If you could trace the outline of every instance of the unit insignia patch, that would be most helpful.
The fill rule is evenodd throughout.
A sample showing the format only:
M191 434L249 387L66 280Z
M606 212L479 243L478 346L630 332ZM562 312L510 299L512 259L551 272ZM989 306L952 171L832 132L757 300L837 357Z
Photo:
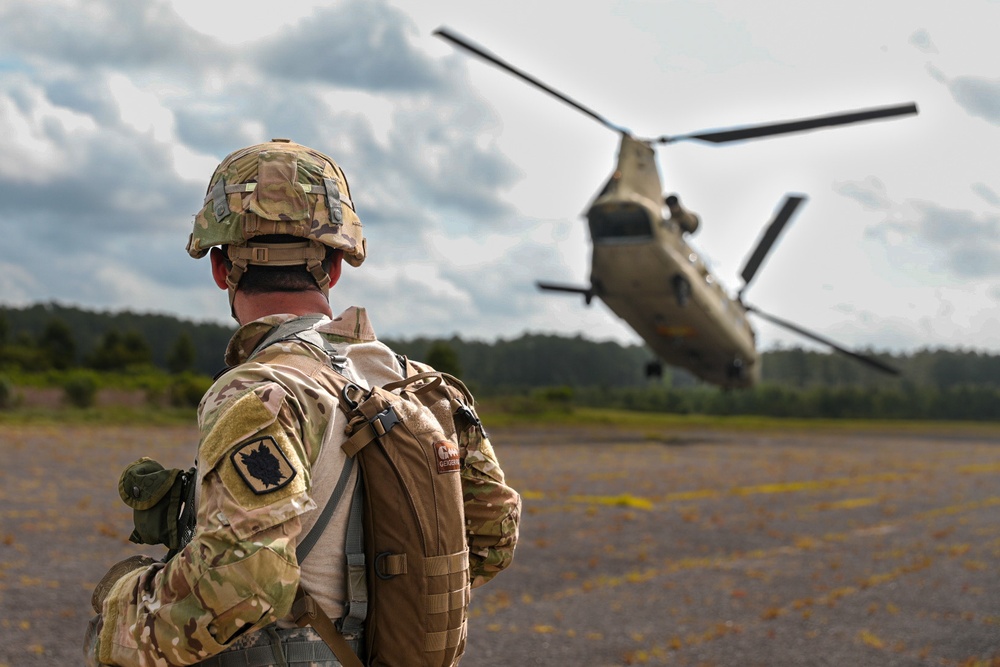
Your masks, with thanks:
M250 441L235 450L229 455L234 467L247 486L257 495L267 494L286 486L297 474L271 435Z

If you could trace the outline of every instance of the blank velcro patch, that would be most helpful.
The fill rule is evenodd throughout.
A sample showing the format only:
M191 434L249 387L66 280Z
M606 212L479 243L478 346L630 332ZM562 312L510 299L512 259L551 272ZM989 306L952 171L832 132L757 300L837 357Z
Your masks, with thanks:
M230 459L236 471L254 494L261 495L270 493L284 487L296 476L296 472L272 436L265 436L250 441L234 450L230 455Z

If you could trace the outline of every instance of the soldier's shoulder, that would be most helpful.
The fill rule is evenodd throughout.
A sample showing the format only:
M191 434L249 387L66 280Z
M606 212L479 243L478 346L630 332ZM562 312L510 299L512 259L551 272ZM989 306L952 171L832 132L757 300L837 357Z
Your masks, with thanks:
M264 403L270 405L288 393L280 377L270 368L261 364L250 363L228 368L218 376L202 398L199 407L199 420L203 430L210 427L223 414L227 411L227 407L232 405L251 392L257 393Z

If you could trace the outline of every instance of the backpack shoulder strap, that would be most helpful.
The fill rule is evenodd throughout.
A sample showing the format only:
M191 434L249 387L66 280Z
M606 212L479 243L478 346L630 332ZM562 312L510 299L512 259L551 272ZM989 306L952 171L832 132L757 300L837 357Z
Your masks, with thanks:
M341 474L331 495L310 531L299 543L296 548L296 556L300 565L311 551L328 524L345 491L354 463L353 459L348 458L345 462Z
M299 317L285 322L275 327L261 340L246 360L251 361L268 347L284 341L295 340L311 345L324 351L327 355L333 368L338 371L342 370L347 359L338 352L334 346L330 343L318 332L313 329L316 323L323 319L325 315L313 314Z
M258 344L248 358L252 358L274 343L294 337L297 334L312 328L318 322L324 317L318 314L298 317L287 321L273 328Z
M331 649L344 667L364 667L362 663L333 622L316 602L303 588L299 585L291 611L292 616L299 627L312 626Z
M337 625L339 632L345 635L358 635L361 631L367 616L368 602L366 579L366 567L364 546L363 511L363 481L359 475L350 496L350 505L345 544L345 555L347 563L346 591L347 595L346 612L344 617L338 620ZM309 554L328 524L346 489L354 463L354 458L348 458L335 488L310 532L296 547L296 556L300 565Z
M395 356L402 369L402 374L404 378L410 376L413 369L408 359L405 355L399 353L395 353Z

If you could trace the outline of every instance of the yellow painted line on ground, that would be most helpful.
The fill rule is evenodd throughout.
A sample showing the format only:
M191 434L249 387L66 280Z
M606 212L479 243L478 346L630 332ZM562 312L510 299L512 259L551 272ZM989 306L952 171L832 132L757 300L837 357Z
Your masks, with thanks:
M821 511L834 510L853 509L870 506L879 503L881 499L877 497L867 497L863 498L854 498L837 501L819 503L812 508Z
M641 509L652 509L658 503L720 498L730 496L745 496L819 491L856 485L862 485L877 482L892 482L903 481L914 477L914 473L882 473L884 474L789 482L780 482L757 485L734 487L727 489L702 489L676 492L650 498L622 494L611 496L577 494L565 497L538 491L527 490L521 493L522 499L533 500L542 500L612 506L624 506ZM859 507L862 501L858 499L853 501L840 501L847 504L845 508ZM873 504L878 499L865 499L864 504Z
M876 475L857 476L819 480L808 480L795 482L773 483L753 486L737 487L729 491L727 495L748 495L790 493L802 491L812 491L878 482L892 482L901 481L912 478L914 475L910 473L885 473Z
M567 498L568 502L574 502L612 506L628 507L638 509L649 510L653 508L653 502L645 498L633 496L629 494L623 494L615 496L574 495Z
M1000 463L984 463L980 464L971 464L959 467L956 472L969 474L992 473L1000 473Z
M695 500L707 498L715 498L720 497L725 494L723 491L715 489L705 489L682 492L671 493L661 498L666 501L678 501Z
M972 510L986 508L1000 505L1000 497L992 497L983 500L970 503L966 503L944 507L922 513L916 516L921 519L958 514Z

